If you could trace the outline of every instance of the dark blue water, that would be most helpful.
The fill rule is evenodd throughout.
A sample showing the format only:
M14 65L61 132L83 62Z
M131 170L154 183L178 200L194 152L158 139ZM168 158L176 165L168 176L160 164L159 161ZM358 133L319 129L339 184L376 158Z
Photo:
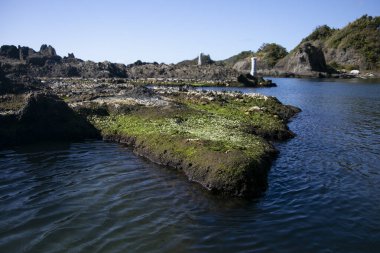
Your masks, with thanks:
M269 177L269 188L262 198L252 200L221 199L209 194L196 184L188 182L183 175L168 168L156 165L136 156L127 148L117 144L98 142L36 145L12 150L0 151L0 252L380 252L380 83L357 83L291 79L274 79L279 87L268 89L240 89L244 92L257 92L276 96L285 103L296 105L304 110L289 125L298 136L290 141L276 144L281 153L273 165Z

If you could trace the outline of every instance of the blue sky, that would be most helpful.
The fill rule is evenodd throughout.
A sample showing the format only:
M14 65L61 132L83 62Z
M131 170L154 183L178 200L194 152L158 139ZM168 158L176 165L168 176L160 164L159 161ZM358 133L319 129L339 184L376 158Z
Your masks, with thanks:
M212 58L218 60L227 58L244 50L256 50L265 42L275 42L291 50L317 26L325 24L335 28L340 28L365 14L376 16L380 15L380 0L320 0L316 1L296 0L152 0L106 0L102 1L90 0L0 0L0 45L8 44L28 46L38 50L41 44L50 44L55 47L58 54L63 56L73 52L76 57L86 60L101 61L108 60L114 62L131 63L137 60L173 63L186 59L195 58L199 52L210 54Z

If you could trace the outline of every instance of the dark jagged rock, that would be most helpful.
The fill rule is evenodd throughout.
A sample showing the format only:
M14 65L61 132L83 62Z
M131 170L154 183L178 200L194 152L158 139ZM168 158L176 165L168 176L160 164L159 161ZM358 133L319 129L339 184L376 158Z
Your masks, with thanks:
M107 62L96 63L89 61L85 61L78 59L72 54L67 57L62 58L56 54L55 49L49 45L42 45L39 51L37 52L28 47L3 46L0 52L0 64L3 71L7 74L26 75L32 77L73 77L96 78L108 78L117 77L124 78L128 77L125 64L118 64Z
M271 80L266 80L262 77L256 77L249 74L242 74L238 76L237 81L240 83L244 84L245 86L252 87L276 87L276 85L274 82L273 84Z
M53 56L57 56L55 49L51 46L50 45L48 46L45 44L44 43L41 47L39 52L41 55L50 57Z
M0 49L0 55L9 58L18 59L19 57L19 52L17 47L12 45L2 45Z
M32 56L37 54L37 52L32 49L28 47L22 47L18 46L19 54L19 60L24 61L22 60L27 60L28 57Z
M100 136L97 130L83 118L76 113L63 101L54 95L38 92L25 95L22 109L12 114L0 114L0 147L17 145L39 141L49 141L60 140L64 141L79 140L87 138L96 138Z
M42 86L41 82L36 79L26 76L19 76L12 74L6 76L2 70L0 68L0 95L7 94L18 94L23 93L29 91L34 91L38 90L42 88Z

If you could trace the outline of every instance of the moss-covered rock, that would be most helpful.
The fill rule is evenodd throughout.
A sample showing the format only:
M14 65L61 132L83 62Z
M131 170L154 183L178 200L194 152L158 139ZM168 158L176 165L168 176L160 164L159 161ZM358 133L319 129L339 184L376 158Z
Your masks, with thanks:
M237 93L228 93L189 91L168 91L162 87L155 91L155 95L170 102L170 106L150 107L135 104L135 108L122 113L111 110L109 115L99 115L95 114L88 116L90 121L100 130L105 139L125 143L133 147L135 152L157 163L183 170L190 180L199 183L211 191L226 195L241 196L251 196L260 194L266 188L269 165L277 152L268 140L276 140L288 138L292 136L286 125L288 119L299 111L295 108L282 105L278 100L260 95L245 95Z

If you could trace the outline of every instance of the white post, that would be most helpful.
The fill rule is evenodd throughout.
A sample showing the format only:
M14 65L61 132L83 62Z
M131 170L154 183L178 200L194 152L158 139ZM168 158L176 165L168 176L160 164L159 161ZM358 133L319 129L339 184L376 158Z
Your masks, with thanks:
M202 58L201 60L202 56L202 53L200 53L198 59L198 66L201 66L202 64Z
M252 76L256 76L257 72L256 67L256 59L257 59L256 57L252 57L251 60L251 69L250 73Z

